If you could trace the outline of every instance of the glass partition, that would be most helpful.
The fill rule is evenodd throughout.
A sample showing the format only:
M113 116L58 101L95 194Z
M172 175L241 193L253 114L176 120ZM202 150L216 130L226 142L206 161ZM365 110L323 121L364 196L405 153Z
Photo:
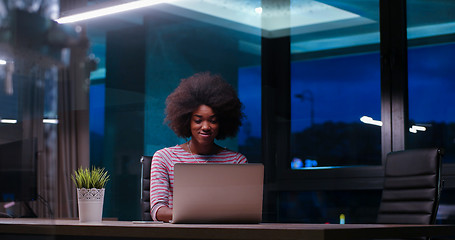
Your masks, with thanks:
M291 29L291 52L292 56L291 75L291 153L290 165L292 169L309 169L346 166L381 165L381 116L380 87L379 30L379 1L292 1L291 12L298 11L299 15L295 17L291 14L291 22L297 22Z
M426 2L409 0L407 4L408 24L408 37L409 105L409 119L408 148L441 147L445 152L443 159L444 163L455 163L455 100L452 96L455 89L453 64L455 53L455 14L455 3L451 1Z
M92 20L86 22L88 36L91 43L90 53L98 60L98 69L91 73L91 126L91 162L105 167L112 175L111 190L106 193L111 201L105 203L105 216L112 216L121 219L139 219L139 208L140 156L145 155L153 155L156 150L182 143L187 139L179 139L164 123L165 98L177 87L181 79L186 78L198 72L210 71L221 75L237 89L240 99L244 105L245 117L237 138L222 140L217 143L222 146L243 153L250 162L261 162L261 44L260 15L255 10L259 5L249 3L218 1L177 1L167 4L160 4L142 9ZM131 200L127 200L131 196L136 196Z
M381 197L381 190L344 190L342 191L303 191L281 192L279 196L279 208L280 216L278 222L314 223L337 224L368 223L372 223L376 222L376 217Z

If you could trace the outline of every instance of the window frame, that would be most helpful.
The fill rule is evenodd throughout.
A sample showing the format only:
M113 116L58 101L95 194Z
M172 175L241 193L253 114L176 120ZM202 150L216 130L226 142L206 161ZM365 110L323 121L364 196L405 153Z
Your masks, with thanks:
M290 126L291 122L290 97L290 59L309 59L314 57L332 54L339 55L341 50L328 51L292 56L288 50L290 43L290 38L272 39L262 38L262 137L263 161L266 167L265 181L267 191L285 191L321 190L378 189L382 188L383 180L384 161L387 154L392 151L404 150L406 145L406 132L408 128L408 74L407 51L408 47L407 30L407 15L406 0L392 1L379 0L380 22L380 32L381 94L381 120L383 124L381 131L382 164L375 166L359 166L339 167L331 169L319 169L291 170L290 165ZM455 164L444 164L443 173L447 181L455 178ZM359 52L377 49L377 45L367 45L347 49L355 52ZM410 41L412 45L427 41L424 39ZM455 187L455 182L450 181L446 186ZM446 37L432 38L438 40L450 40Z

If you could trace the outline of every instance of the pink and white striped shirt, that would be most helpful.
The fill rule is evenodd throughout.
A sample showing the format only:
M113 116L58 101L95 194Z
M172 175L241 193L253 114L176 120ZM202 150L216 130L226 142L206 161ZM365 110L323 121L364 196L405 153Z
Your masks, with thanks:
M157 151L153 156L151 170L150 193L151 214L152 219L156 221L156 213L160 207L166 206L172 209L173 207L173 194L174 172L174 165L177 163L223 163L242 164L247 163L246 157L240 153L225 149L215 155L199 155L195 154L193 155L177 145L177 146L162 149Z

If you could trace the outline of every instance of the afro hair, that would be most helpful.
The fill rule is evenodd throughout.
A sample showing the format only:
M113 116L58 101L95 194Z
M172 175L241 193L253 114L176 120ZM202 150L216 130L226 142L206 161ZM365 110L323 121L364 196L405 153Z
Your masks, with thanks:
M166 115L165 121L171 129L175 132L177 136L184 138L191 138L191 132L190 127L192 114L200 105L208 105L214 112L220 125L219 132L216 139L224 139L227 137L235 137L242 123L243 115L242 110L243 106L239 99L237 94L233 87L223 79L220 75L212 74L209 72L198 73L186 79L182 79L179 85L166 99L166 107L165 111Z

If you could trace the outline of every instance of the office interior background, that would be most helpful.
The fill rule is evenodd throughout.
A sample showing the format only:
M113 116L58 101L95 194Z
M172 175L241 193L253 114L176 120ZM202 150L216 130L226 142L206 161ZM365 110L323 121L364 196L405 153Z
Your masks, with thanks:
M81 166L96 166L106 168L112 176L107 186L103 216L123 220L140 220L140 159L142 155L152 155L158 149L182 143L187 140L177 138L164 122L165 99L181 80L203 70L220 74L236 88L244 105L245 119L237 137L217 143L242 153L251 161L265 164L264 222L339 223L342 214L346 223L374 223L381 195L384 159L388 152L416 148L439 147L444 150L443 165L443 185L437 223L454 223L455 213L455 83L453 63L455 59L455 2L448 0L363 0L180 0L171 1L139 9L74 23L58 24L54 20L61 16L115 5L125 1L108 0L58 1L4 1L0 12L2 32L0 55L6 62L0 66L0 130L1 202L17 202L14 212L17 216L60 217L77 217L75 189L70 180L71 172Z

